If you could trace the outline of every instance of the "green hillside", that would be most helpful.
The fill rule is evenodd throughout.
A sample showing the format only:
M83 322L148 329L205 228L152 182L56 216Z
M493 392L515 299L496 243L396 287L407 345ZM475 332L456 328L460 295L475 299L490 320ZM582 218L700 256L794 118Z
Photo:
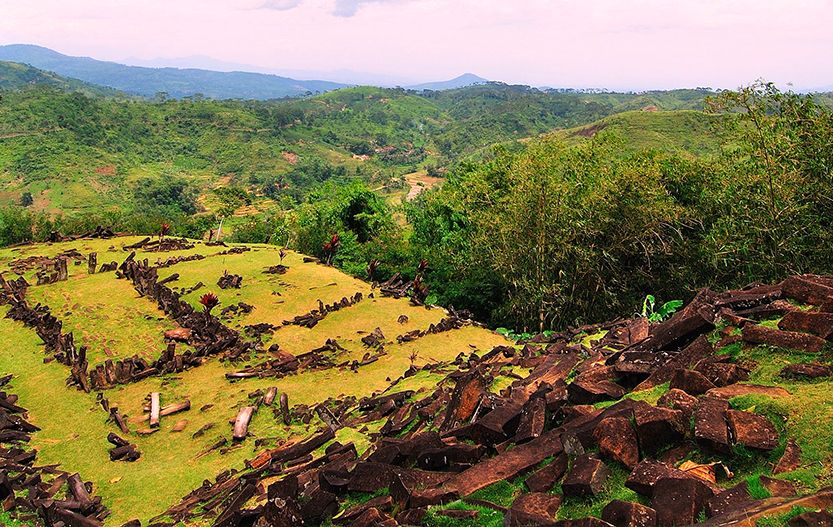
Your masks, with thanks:
M68 78L24 64L13 62L0 61L0 91L19 90L34 86L48 86L67 91L77 91L87 95L114 96L120 93L116 90Z
M573 143L592 137L601 132L613 135L621 139L623 145L628 151L654 150L677 154L687 153L696 156L715 156L721 153L724 148L729 147L721 136L722 120L727 117L690 110L653 111L638 110L619 113L590 124L554 132L554 136Z

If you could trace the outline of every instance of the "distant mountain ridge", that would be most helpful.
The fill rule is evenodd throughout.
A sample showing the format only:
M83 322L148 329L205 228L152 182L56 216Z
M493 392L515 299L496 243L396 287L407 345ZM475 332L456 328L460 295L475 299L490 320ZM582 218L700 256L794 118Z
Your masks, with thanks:
M483 84L490 82L488 79L483 78L471 73L467 73L450 80L425 83L415 85L407 86L408 89L419 91L427 90L430 91L439 91L455 89L476 85Z
M101 95L110 96L120 94L117 90L88 83L79 80L63 77L57 74L39 69L29 65L15 62L0 61L0 90L18 90L35 85L46 86L69 91L78 91L90 95Z
M299 80L267 74L242 72L221 72L197 69L155 68L131 66L84 57L74 57L62 54L47 48L31 45L15 44L0 47L0 61L18 62L67 77L147 97L163 92L171 97L179 98L201 94L206 97L218 99L269 99L300 96L334 90L347 86L346 84L317 80Z

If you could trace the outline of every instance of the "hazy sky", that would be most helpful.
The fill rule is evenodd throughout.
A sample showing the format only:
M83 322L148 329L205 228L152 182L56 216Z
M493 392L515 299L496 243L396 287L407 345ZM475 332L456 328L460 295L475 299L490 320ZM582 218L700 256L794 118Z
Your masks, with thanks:
M833 85L833 0L242 0L0 0L0 43L37 43L65 53L110 60L171 58L201 55L227 62L285 71L323 72L349 70L382 74L403 81L439 80L470 71L493 80L560 87L655 88L707 86L736 87L761 77L805 89Z

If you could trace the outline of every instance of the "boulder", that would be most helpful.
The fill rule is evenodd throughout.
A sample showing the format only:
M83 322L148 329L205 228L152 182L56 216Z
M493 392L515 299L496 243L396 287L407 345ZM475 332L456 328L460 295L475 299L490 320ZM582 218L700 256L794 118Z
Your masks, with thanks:
M439 490L439 494L457 494L461 496L466 496L498 481L509 479L514 477L536 465L548 457L555 456L563 452L563 448L558 431L554 430L545 433L541 436L529 442L515 447L488 459L482 461L470 468L458 474L453 475Z
M549 525L555 520L556 514L562 502L562 497L558 495L545 493L530 493L523 494L514 501L507 511L504 518L504 527L532 527Z
M748 380L749 376L749 370L733 363L709 361L703 361L694 368L699 372L707 379L716 386L724 386Z
M702 446L721 453L730 453L729 432L725 417L729 405L726 400L709 397L701 397L695 410L694 417L694 438Z
M700 514L705 508L707 503L713 496L712 490L703 482L695 478L661 478L655 486L651 505L656 512L658 524L665 527L686 526L696 523Z
M690 395L695 396L704 394L709 390L716 387L712 382L701 373L693 370L680 369L675 372L670 382L670 388L681 390Z
M612 459L621 463L630 469L636 466L639 461L639 446L637 435L628 419L624 417L609 417L602 420L595 429L594 437L599 446L600 452L604 457Z
M717 516L746 507L753 499L748 490L748 485L745 481L733 487L722 491L711 498L706 505L706 513L709 518Z
M689 423L697 404L697 398L681 390L675 389L671 389L658 399L657 406L665 406L682 412L684 417L684 422Z
M780 330L806 332L828 340L833 336L833 313L806 312L804 311L790 311L777 323Z
M617 527L656 527L657 523L656 511L649 507L637 503L618 500L613 500L602 509L602 519L608 523Z
M687 422L682 411L659 407L655 407L643 402L634 408L634 418L639 444L645 453L654 454L667 445L676 443L684 438L687 428Z
M575 459L572 469L562 482L562 490L565 496L590 497L598 495L603 489L604 484L610 475L610 471L602 461L588 455L582 455Z
M618 399L625 395L626 390L614 382L609 380L594 380L577 378L568 385L568 396L570 402L577 405L592 404L599 402Z
M833 367L815 362L810 363L792 364L785 366L780 373L780 377L791 379L810 379L825 378L833 376Z
M546 402L544 397L534 397L527 402L521 415L518 428L515 436L513 440L517 444L523 443L539 437L543 433L546 421Z
M813 353L819 353L823 348L826 342L824 339L814 335L770 328L757 324L748 324L743 327L742 334L744 341L756 344L764 344L776 347L795 349Z
M654 491L658 481L669 478L681 478L692 477L684 472L664 463L652 460L644 460L636 466L627 479L625 483L626 487L644 496L649 497L654 496Z
M728 410L725 415L734 442L755 450L770 451L776 448L779 442L779 435L773 424L765 417L749 412L733 410Z
M556 456L552 462L536 471L526 478L525 483L526 487L532 492L548 492L559 482L566 472L568 464L568 458L566 454L562 452Z

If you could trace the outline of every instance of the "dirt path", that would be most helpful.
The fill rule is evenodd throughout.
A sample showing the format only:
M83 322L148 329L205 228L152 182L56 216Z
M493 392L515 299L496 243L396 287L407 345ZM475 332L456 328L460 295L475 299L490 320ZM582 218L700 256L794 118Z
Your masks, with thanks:
M425 190L432 188L441 182L443 178L428 176L425 170L404 175L406 182L410 185L410 189L406 197L406 201L411 201L416 198L419 194Z

